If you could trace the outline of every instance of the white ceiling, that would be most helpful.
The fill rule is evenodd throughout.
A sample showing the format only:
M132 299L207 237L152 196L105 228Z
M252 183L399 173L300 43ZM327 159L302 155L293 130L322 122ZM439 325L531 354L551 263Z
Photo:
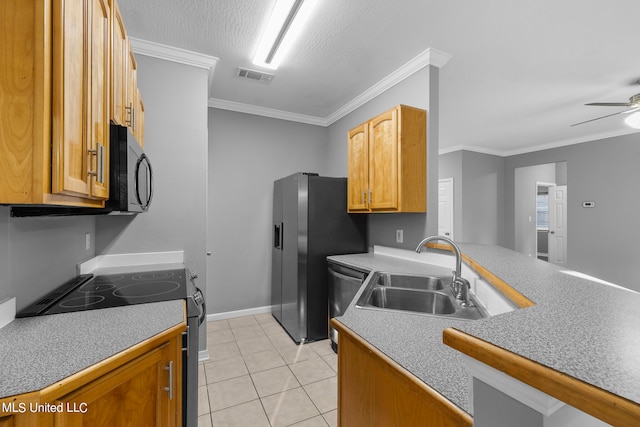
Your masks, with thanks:
M464 148L504 155L635 132L626 126L621 115L574 127L570 124L621 111L625 108L584 106L587 102L626 102L631 95L640 92L640 25L640 0L320 0L305 30L268 84L235 78L237 66L253 68L251 60L274 0L118 0L129 36L217 57L211 95L217 103L231 102L301 115L305 118L326 124L347 104L429 48L447 53L452 57L440 70L440 149Z

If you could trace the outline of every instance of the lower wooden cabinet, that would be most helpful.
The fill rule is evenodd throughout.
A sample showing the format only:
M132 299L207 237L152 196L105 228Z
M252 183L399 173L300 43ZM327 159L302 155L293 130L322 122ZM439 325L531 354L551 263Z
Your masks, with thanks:
M182 333L187 328L183 323L44 389L37 392L0 399L0 427L75 427L106 426L131 427L180 427L182 420Z
M54 404L65 409L62 413L56 413L54 425L62 427L114 425L112 426L135 426L139 427L174 426L178 425L175 415L179 412L176 403L180 400L181 392L176 360L172 357L175 353L175 342L168 342L144 355L68 395L56 400Z
M449 427L470 427L473 423L473 418L404 369L339 322L332 320L332 325L339 331L338 362L338 425L344 427L421 427L425 426L434 427L444 426Z

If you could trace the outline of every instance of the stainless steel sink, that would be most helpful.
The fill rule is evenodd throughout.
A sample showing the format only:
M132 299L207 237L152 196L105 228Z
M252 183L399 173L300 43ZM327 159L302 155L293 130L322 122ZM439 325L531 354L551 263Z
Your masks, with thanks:
M356 303L357 308L366 309L398 311L416 313L433 316L473 320L488 317L488 314L482 305L471 295L473 306L469 307L464 307L460 305L450 290L449 285L452 276L432 276L397 274L381 272L376 272Z
M448 286L451 281L452 276L437 276L415 275L397 274L382 272L377 274L375 279L376 285L380 286L410 289L433 290L441 290Z
M451 314L455 313L455 307L447 294L436 292L411 289L387 287L374 287L368 300L370 305L380 308L411 311L432 314Z

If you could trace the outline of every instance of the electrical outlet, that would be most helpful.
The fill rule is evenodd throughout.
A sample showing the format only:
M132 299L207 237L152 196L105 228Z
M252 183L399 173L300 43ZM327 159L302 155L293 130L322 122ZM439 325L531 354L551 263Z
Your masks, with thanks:
M85 248L86 250L90 250L91 246L91 233L87 232L85 235Z
M397 229L396 232L396 242L399 243L403 243L403 230L401 229Z

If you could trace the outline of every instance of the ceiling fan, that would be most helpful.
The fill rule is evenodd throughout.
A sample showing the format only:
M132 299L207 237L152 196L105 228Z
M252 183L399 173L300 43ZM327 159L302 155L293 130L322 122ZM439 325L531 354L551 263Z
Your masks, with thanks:
M575 126L609 117L621 114L626 114L634 112L640 110L640 94L636 94L629 98L629 102L625 103L594 103L584 104L587 106L601 106L624 107L631 107L624 111L614 113L574 124L570 126Z

